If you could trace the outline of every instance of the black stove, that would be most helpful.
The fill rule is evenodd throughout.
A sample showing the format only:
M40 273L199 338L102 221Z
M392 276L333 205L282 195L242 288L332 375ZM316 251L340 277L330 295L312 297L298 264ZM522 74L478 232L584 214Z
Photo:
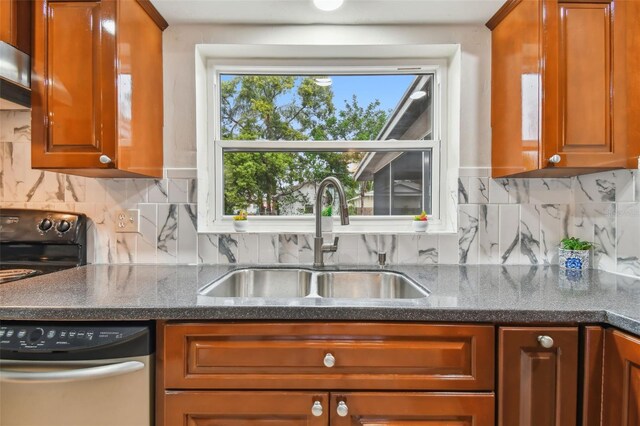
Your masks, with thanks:
M58 271L86 264L86 256L87 250L86 239L87 217L81 214L51 211L20 209L0 209L0 284L34 276Z

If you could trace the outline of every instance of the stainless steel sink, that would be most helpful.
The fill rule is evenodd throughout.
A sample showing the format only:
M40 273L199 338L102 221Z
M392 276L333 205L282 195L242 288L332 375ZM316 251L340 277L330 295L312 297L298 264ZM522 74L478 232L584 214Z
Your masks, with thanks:
M215 281L200 291L199 295L214 297L250 297L273 298L287 298L306 297L311 291L312 271L300 269L265 269L247 268L234 271Z
M329 298L383 299L410 299L427 297L429 293L408 279L405 275L388 271L337 271L337 272L318 273L317 286L319 296Z
M335 271L326 271L297 268L286 269L266 268L246 268L233 271L201 289L198 294L202 296L222 298L323 298L346 299L416 299L428 297L429 292L403 274L391 271L359 271L355 270Z

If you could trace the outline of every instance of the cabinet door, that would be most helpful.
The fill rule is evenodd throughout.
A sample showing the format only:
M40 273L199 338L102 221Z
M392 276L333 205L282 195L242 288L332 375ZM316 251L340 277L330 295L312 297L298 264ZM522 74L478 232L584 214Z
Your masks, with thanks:
M228 392L200 391L202 392L166 392L164 406L165 410L164 421L167 426L242 426L247 425L258 426L263 425L276 426L327 426L329 421L328 402L328 393L298 392L258 392L250 391Z
M431 426L494 426L494 393L383 393L379 392L373 393L357 392L359 393L331 393L331 426L380 426L384 425Z
M551 165L549 159L556 154L560 156L559 167L625 167L624 146L627 140L613 141L613 79L612 74L613 56L613 4L605 0L599 2L578 0L571 2L547 0L545 32L545 66L543 132L543 153L540 166L544 168Z
M633 337L616 330L607 330L605 337L605 349L603 399L603 425L610 426L635 426L640 425L640 338Z
M578 343L578 328L535 328L501 327L499 333L499 353L498 424L505 426L563 426L576 425L577 395Z
M494 178L537 170L539 166L540 134L539 124L540 116L540 37L542 0L527 0L518 3L498 24L490 21L487 25L492 29L492 84L491 109L492 145L492 174ZM497 20L502 16L497 13Z
M115 18L116 4L114 0L92 1L57 1L37 0L34 34L35 39L33 65L32 110L32 167L53 169L104 168L114 166L100 163L99 158L104 154L115 160L115 50Z

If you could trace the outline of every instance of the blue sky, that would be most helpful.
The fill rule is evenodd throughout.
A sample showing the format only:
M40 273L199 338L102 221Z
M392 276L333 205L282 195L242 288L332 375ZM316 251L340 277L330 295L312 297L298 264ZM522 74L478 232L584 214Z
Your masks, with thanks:
M346 100L350 100L353 95L357 95L360 105L365 106L377 99L381 101L381 107L386 110L394 109L400 99L415 77L414 75L341 75L337 76L330 76L333 81L332 87L334 94L334 103L337 109L342 109ZM222 75L222 81L226 81L234 77L234 75ZM284 96L282 102L288 101Z
M345 100L350 100L353 94L357 94L360 105L365 106L377 99L381 101L382 108L386 110L395 108L400 99L411 83L414 79L414 75L381 75L359 76L332 76L334 96L334 103L337 109L342 109Z

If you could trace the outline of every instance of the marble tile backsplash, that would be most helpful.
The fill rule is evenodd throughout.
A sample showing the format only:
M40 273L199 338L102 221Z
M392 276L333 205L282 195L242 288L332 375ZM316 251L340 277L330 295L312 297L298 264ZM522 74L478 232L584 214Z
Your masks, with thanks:
M640 192L640 179L636 171L620 170L568 179L493 179L482 177L459 177L458 188L458 232L449 234L341 235L338 251L325 257L326 264L347 264L376 265L378 251L386 251L389 264L548 264L557 262L557 248L561 238L569 234L595 241L594 264L596 268L640 277ZM0 207L68 210L85 213L91 218L89 233L89 260L94 263L170 263L309 264L313 262L313 236L309 234L197 234L196 180L184 177L196 174L168 170L166 179L92 179L30 169L30 112L0 111ZM115 234L115 212L128 208L140 209L140 234Z

